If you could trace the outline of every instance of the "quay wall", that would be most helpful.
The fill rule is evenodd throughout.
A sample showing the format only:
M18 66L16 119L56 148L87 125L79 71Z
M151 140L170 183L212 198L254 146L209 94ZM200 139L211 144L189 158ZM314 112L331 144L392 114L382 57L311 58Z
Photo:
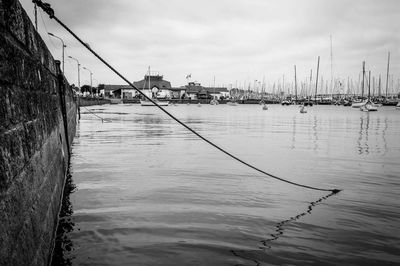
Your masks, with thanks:
M51 259L62 194L69 161L70 149L76 130L77 105L73 92L60 71L59 61L55 61L18 0L0 0L0 265L48 265Z
M87 106L100 105L110 104L111 101L107 99L85 98L81 97L79 100L79 105L83 107Z

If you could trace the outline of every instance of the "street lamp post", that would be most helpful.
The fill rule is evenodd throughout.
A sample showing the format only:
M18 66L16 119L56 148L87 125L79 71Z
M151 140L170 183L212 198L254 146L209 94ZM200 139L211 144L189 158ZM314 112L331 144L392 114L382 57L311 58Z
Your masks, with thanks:
M64 75L64 48L66 48L66 45L64 43L63 39L62 39L59 37L51 33L47 33L51 36L58 39L62 42L62 71Z
M93 78L93 82L94 80L95 84L97 84L97 85L95 89L95 93L98 97L99 92L98 89L99 81L95 78Z
M90 73L90 91L92 96L93 96L92 85L92 78L93 74L91 70L85 67L82 68L86 70Z
M70 58L76 61L77 62L78 70L78 85L79 93L81 92L80 83L80 65L79 61L75 58L71 56L67 56Z

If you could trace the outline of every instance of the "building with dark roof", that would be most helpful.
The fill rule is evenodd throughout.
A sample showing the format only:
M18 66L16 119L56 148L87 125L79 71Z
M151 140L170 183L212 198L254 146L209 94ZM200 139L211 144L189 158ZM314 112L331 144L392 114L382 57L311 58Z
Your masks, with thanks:
M152 96L152 95L158 98L171 98L171 83L168 81L163 79L163 76L158 73L149 73L151 74L146 74L142 80L134 82L135 87L136 87L148 96Z
M150 97L152 93L157 96L157 98L171 98L171 82L164 80L162 75L156 73L151 75L146 74L142 80L137 81L133 82L134 86ZM100 93L105 97L110 98L115 98L130 99L137 96L136 90L129 85L118 85L100 84L99 89Z
M205 87L197 82L189 82L187 85L179 87L171 87L171 83L168 81L163 79L163 76L158 73L151 73L145 75L143 79L138 81L133 82L134 86L150 97L173 99L178 99L189 98L194 100L199 99L208 99L215 98L220 99L229 97L229 90L225 87ZM113 98L131 99L138 96L138 92L129 85L112 85L100 84L99 89L101 94L106 97Z
M185 88L186 95L192 99L205 99L218 98L216 99L226 98L229 94L229 92L226 87L204 87L200 85L202 84L195 82L189 82L188 85L184 86Z
M98 89L101 95L107 98L121 98L123 89L124 90L135 91L130 85L117 85L103 84L99 84Z

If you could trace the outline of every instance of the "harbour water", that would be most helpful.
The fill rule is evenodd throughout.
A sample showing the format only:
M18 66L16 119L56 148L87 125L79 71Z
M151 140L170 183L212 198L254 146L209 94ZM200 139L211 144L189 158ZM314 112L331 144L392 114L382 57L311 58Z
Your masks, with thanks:
M233 160L196 137L156 108L137 105L109 105L91 107L87 109L106 120L103 122L84 108L73 147L70 171L75 190L70 196L72 214L68 219L70 228L64 237L67 244L62 255L64 262L77 265L392 265L400 263L400 112L393 107L381 107L378 112L366 113L349 107L329 106L310 106L307 113L301 114L298 106L271 105L265 112L260 105L216 106L178 105L165 108L204 136L245 161L265 171L298 183L319 187L344 189L337 194L300 188L265 176Z

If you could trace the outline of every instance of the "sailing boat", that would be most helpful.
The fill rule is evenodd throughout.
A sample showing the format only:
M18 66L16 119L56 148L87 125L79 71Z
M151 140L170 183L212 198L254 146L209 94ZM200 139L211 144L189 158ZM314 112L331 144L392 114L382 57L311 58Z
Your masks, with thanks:
M361 90L362 88L361 100L359 101L353 101L353 102L351 106L353 108L360 108L365 105L366 105L367 101L364 101L363 97L364 93L364 86L365 70L365 61L363 61L363 72L362 76L363 74L362 81L362 86Z
M233 106L237 106L238 105L237 101L238 97L238 90L237 83L236 81L236 86L235 90L234 95L231 96L229 102L228 100L227 105Z
M374 104L370 99L370 83L371 71L369 71L369 76L368 93L368 97L366 103L362 106L360 107L360 111L370 112L371 111L376 111L378 110L376 106Z
M162 106L168 106L169 102L167 100L166 102L164 101L162 102L157 100L156 95L156 91L153 92L151 89L151 85L150 78L151 76L150 67L149 65L147 77L148 77L148 91L147 96L153 100L157 105ZM140 100L141 106L155 106L155 104L147 99L148 98L143 98L145 99ZM146 78L144 81L144 88L146 85ZM156 88L155 86L153 89Z
M214 88L214 93L213 98L210 102L211 105L217 105L220 103L216 100L215 95L215 75L214 78L214 86L213 90Z

